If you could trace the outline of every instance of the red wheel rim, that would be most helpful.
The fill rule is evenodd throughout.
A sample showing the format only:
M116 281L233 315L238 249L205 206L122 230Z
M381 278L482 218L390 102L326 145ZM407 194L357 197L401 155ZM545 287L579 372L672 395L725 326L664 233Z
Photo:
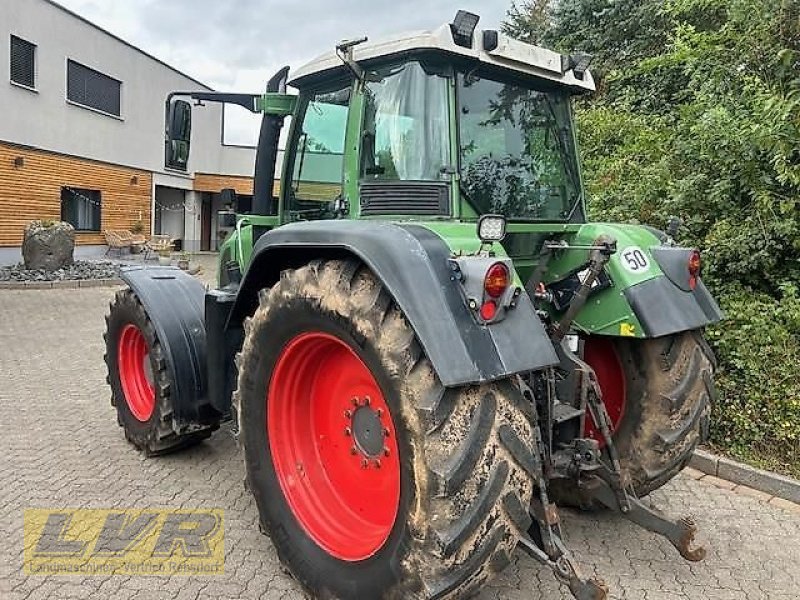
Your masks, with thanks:
M155 392L150 364L148 344L142 332L136 325L126 324L122 330L118 344L118 364L119 376L124 397L131 414L138 420L142 422L148 421L152 415L155 407Z
M369 558L383 546L391 533L398 511L400 496L400 465L395 430L390 411L380 388L370 370L348 344L330 334L311 332L296 336L284 347L276 363L267 394L267 425L271 455L282 491L293 513L306 533L327 553L341 560L353 562Z
M584 347L584 361L590 365L594 370L601 390L604 403L611 422L612 433L616 430L625 413L626 401L626 382L622 364L614 346L612 339L603 337L590 337L585 340ZM587 413L584 435L598 441L601 448L605 446L605 442L591 415Z

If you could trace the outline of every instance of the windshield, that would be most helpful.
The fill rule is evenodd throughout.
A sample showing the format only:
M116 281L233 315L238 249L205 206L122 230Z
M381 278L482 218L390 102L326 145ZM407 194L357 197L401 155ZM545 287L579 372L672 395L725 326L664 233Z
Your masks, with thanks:
M463 191L467 199L480 214L495 213L517 220L568 220L581 198L581 190L571 124L568 93L559 91L541 92L517 85L480 78L470 74L458 74L460 152L460 171Z

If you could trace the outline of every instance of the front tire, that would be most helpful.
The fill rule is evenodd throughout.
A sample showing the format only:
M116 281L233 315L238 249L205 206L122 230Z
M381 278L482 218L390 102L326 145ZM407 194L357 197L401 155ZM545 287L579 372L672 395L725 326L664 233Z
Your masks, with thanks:
M107 379L112 391L111 404L116 408L118 424L124 429L126 439L148 456L168 453L195 444L211 435L216 425L190 432L178 432L173 429L171 389L171 382L167 367L165 354L150 317L137 296L131 289L117 291L106 320L106 331L104 335L106 346L105 360L107 367Z
M284 272L278 284L261 294L259 308L246 323L236 398L249 487L254 495L263 527L270 535L282 562L309 593L318 598L461 598L470 595L509 563L519 536L530 524L527 510L533 490L531 449L533 434L520 393L507 382L453 389L442 387L406 319L375 276L361 264L349 261L327 261ZM373 445L369 425L381 429L383 445Z

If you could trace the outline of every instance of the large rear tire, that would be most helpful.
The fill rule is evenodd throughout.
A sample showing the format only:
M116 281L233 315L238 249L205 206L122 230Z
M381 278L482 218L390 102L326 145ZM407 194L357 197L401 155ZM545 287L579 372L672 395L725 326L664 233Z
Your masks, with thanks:
M262 526L271 537L282 563L313 597L345 599L426 598L461 598L472 594L508 564L519 537L530 525L527 509L533 492L531 452L533 436L523 397L507 382L447 390L441 385L405 317L370 270L352 261L325 261L284 272L276 285L261 293L259 307L246 324L235 403L238 411L248 484L256 500ZM380 431L382 443L375 443L373 432Z
M585 359L595 370L614 429L613 438L623 465L630 475L635 492L641 497L664 485L687 465L697 445L707 440L711 406L716 396L713 378L716 360L701 331L690 331L655 339L638 339L589 337L585 344ZM591 419L587 418L586 435L600 439Z
M149 456L167 453L192 445L210 436L216 425L186 433L177 432L173 427L173 413L170 392L171 382L167 367L165 354L156 334L152 321L135 293L129 289L117 291L106 320L106 331L103 336L106 343L105 361L107 366L107 379L112 391L111 404L116 408L118 423L124 430L126 438L140 450Z

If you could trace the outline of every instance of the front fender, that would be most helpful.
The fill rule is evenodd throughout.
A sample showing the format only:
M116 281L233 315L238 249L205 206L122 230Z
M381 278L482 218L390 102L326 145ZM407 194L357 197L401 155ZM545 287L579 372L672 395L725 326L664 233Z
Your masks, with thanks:
M240 287L229 325L236 326L256 308L258 290L276 283L282 269L297 267L316 257L356 257L369 267L382 282L410 323L442 383L446 386L464 385L499 379L513 374L557 364L558 360L551 343L529 299L523 294L512 314L502 321L486 326L478 324L470 313L449 267L450 250L441 238L422 225L336 220L298 223L284 226L264 234L254 247L252 259Z
M170 377L170 397L172 401L173 419L179 428L201 421L200 407L207 400L206 335L204 320L204 306L205 286L196 278L175 267L130 267L122 270L120 276L139 298L155 328L157 336L165 355L167 370Z

